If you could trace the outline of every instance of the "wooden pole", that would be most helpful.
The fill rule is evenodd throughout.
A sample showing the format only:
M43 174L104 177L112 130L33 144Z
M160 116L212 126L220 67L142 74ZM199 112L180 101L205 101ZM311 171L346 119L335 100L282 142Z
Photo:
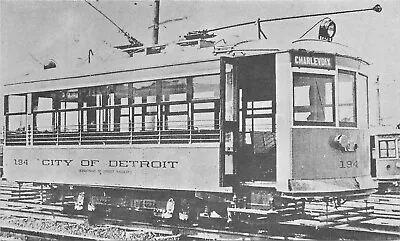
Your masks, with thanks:
M153 44L156 45L158 44L159 30L159 14L160 0L155 0L154 14L154 18L153 23L154 23L153 34Z

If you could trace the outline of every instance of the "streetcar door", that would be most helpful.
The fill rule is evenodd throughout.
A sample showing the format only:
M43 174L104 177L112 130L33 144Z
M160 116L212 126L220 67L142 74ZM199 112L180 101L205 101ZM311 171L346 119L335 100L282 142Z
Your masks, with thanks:
M229 186L233 184L233 179L236 172L236 157L239 133L238 114L238 108L239 104L238 100L237 67L236 60L231 58L221 57L220 82L221 111L220 118L220 159L220 163L219 167L220 171L220 186Z
M274 182L276 179L276 143L275 139L276 133L275 123L276 105L276 88L275 59L275 55L260 55L258 56L250 56L240 58L238 65L237 83L239 91L239 138L236 157L236 173L240 181L269 181Z

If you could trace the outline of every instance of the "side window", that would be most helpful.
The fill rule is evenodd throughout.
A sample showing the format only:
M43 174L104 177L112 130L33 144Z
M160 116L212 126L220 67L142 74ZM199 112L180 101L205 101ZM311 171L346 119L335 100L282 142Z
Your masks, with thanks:
M91 87L87 88L81 89L82 102L83 114L83 131L87 131L92 132L97 131L101 131L103 127L102 123L103 123L102 116L103 118L102 112L103 100L104 100L103 96L104 88L102 87Z
M400 139L397 139L397 150L400 155Z
M125 132L129 131L131 115L130 113L129 102L129 94L130 84L119 84L114 86L114 97L115 101L114 106L114 119L115 131Z
M217 75L211 75L209 76L204 76L194 77L193 80L193 100L215 99L219 99L220 98L220 94L219 89L220 83L219 76Z
M146 82L141 82L133 83L132 90L133 114L133 131L137 132L140 131L152 131L157 130L159 121L158 120L157 92L157 81L148 81Z
M79 97L78 90L76 89L70 89L72 90L68 90L62 91L60 102L60 124L59 122L61 132L74 132L79 130L79 124L80 120L78 112L78 105Z
M379 141L379 157L382 158L395 158L396 156L396 149L395 140L381 140L383 141Z
M19 133L21 132L25 132L27 127L26 124L26 114L27 110L26 105L26 95L10 95L5 97L5 102L6 124L6 131L11 132L15 132Z
M34 121L33 125L35 131L40 132L51 132L55 130L56 126L56 120L57 116L56 112L57 100L61 97L61 93L57 91L51 91L49 92L40 92L32 94L32 109L34 116Z
M356 82L355 73L351 72L345 71L340 70L338 76L338 110L339 126L350 127L357 127L356 94Z
M335 118L334 115L335 112L334 107L334 76L311 74L306 74L294 73L293 78L293 94L294 104L293 111L295 125L334 125Z
M175 130L180 129L186 130L188 122L188 114L187 91L187 82L186 78L179 78L181 79L176 79L162 80L161 88L162 90L162 109L164 129L166 130L169 129Z
M192 114L192 122L193 128L197 130L206 129L211 130L216 129L219 122L219 116L220 80L218 75L212 75L208 76L204 76L194 77L192 81L193 85Z
M364 112L360 112L363 113L361 114L366 116L366 123L369 127L370 123L370 107L369 109L370 103L370 97L368 94L361 97L360 94L361 93L369 93L368 81L368 77L367 76L360 73L358 76L357 80L358 86L356 86L358 89L361 83L361 92L357 94L360 96L360 97L358 101L359 105L358 103L359 106L364 106L360 109ZM363 118L363 116L358 116L358 118Z

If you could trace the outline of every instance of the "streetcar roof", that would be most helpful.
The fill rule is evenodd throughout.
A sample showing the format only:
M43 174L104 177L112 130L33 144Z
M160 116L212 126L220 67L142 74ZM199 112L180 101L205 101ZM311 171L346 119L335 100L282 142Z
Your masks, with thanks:
M226 56L235 58L255 55L283 53L293 50L304 50L308 52L312 52L329 53L358 60L368 64L366 61L362 60L356 52L348 47L337 43L311 39L298 40L288 44L278 40L274 43L271 39L266 40L244 41L231 45L223 45L203 48L195 47L185 47L174 44L166 45L165 50L160 53L147 55L143 53L135 54L131 57L128 56L108 61L94 61L90 64L86 63L73 68L64 68L61 66L51 69L39 69L34 73L25 75L21 77L5 81L5 86L11 86L27 84L34 82L47 81L62 79L97 76L106 73L115 73L127 71L134 71L140 69L149 69L161 66L171 66L189 63L193 63L211 61L217 61L222 56Z

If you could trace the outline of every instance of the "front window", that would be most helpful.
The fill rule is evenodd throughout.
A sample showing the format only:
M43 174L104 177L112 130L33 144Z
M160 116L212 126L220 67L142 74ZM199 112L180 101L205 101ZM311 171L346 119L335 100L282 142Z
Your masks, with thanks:
M355 73L350 72L346 71L339 71L338 78L338 110L339 126L343 127L357 127L356 110L356 92Z
M334 125L334 114L335 112L333 102L334 104L334 77L328 75L306 74L294 73L294 88L293 92L294 98L294 120L296 125Z

